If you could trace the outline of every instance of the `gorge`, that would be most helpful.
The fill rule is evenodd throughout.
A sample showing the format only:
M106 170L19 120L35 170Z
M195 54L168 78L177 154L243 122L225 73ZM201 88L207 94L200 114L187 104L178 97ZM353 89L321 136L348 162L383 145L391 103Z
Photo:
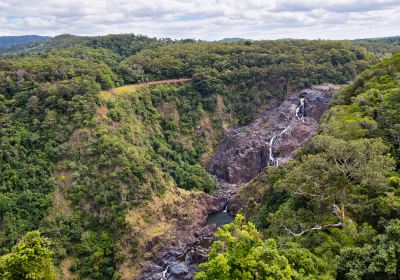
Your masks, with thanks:
M137 280L194 279L198 280L239 279L322 279L330 280L397 279L399 274L400 182L399 53L392 54L399 46L399 37L365 40L247 40L235 42L161 39L131 34L116 34L104 36L61 35L42 42L19 46L0 55L0 277L7 280L28 278L33 272L48 280L106 279Z
M213 200L215 204L212 211L205 214L198 224L192 225L192 231L176 237L179 246L174 245L165 247L160 251L156 253L153 259L154 265L149 265L145 270L140 279L147 280L165 279L172 280L192 279L199 263L205 260L213 238L213 233L217 227L232 221L232 216L236 214L240 207L240 203L235 196L241 184L247 183L270 165L276 166L280 163L285 165L293 156L295 151L310 140L316 132L319 119L327 108L332 96L340 87L332 84L324 84L300 91L289 96L274 108L269 108L247 126L229 129L225 134L216 153L209 162L208 169L218 183L217 200Z

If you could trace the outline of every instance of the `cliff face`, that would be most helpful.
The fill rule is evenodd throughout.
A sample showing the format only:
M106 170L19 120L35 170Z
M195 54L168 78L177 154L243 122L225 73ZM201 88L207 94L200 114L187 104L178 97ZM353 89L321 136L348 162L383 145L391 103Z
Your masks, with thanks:
M147 223L151 228L145 232L158 232L155 236L150 235L140 240L147 240L143 249L146 262L139 264L140 279L145 280L167 279L171 280L192 279L199 263L205 260L211 244L216 225L208 225L204 222L208 214L222 211L228 202L228 211L235 214L241 206L242 202L236 194L239 189L237 183L245 183L253 178L269 165L285 164L292 156L294 151L308 141L316 132L318 120L327 108L332 95L338 88L332 85L326 85L305 90L292 94L283 102L266 111L249 125L239 128L230 129L224 136L217 151L208 164L208 171L217 177L218 185L217 196L212 196L202 193L196 193L179 190L180 194L174 193L169 204L165 197L160 201L161 205L153 201L148 207L136 213L132 213L131 221L137 221L139 217L151 216L153 220ZM142 232L144 228L143 224L131 227L135 236L148 234ZM128 261L121 270L134 271L128 267L132 265ZM168 213L150 214L152 211L158 213L163 209L169 209ZM152 227L165 229L162 234ZM127 274L123 279L135 279Z
M221 179L234 184L247 182L253 178L268 165L276 165L286 163L292 156L295 150L310 140L311 137L316 134L317 122L327 108L332 95L339 88L333 85L326 85L322 86L318 86L295 93L286 99L280 106L266 111L258 118L250 124L246 126L229 130L225 135L216 153L209 163L207 168L210 173Z
M120 244L121 251L124 255L124 261L120 266L120 272L122 279L158 280L163 279L192 279L199 263L205 261L217 226L213 224L206 224L207 214L218 212L224 209L226 202L218 198L199 191L187 191L170 185L163 196L154 196L148 203L129 211L126 220L129 229ZM129 246L135 239L137 243L137 250L135 258L131 257Z

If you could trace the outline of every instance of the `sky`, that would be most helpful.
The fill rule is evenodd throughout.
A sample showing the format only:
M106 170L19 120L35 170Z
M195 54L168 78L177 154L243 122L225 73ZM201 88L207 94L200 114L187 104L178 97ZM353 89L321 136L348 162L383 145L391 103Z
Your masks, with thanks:
M100 35L122 33L130 33L147 35L152 37L180 39L189 38L208 40L237 37L252 39L302 38L307 39L347 39L380 37L400 35L400 0L39 0L0 0L0 35L20 35L33 34L54 36L61 34L90 35Z

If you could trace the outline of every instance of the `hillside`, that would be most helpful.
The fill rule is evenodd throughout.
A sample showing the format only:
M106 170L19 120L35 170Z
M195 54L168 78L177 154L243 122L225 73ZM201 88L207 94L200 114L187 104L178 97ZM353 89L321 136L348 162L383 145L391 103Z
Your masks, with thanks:
M396 36L392 37L377 38L365 39L360 39L354 40L354 43L359 44L357 45L363 46L370 51L374 53L378 56L387 56L392 54L400 49L400 36Z
M394 161L386 153L386 144L396 158L398 146L390 144L393 126L385 121L396 120L396 109L393 105L398 78L397 55L367 70L376 57L364 48L349 41L312 41L302 40L235 42L195 42L191 40L171 41L132 35L110 35L102 37L78 37L66 35L48 41L34 51L15 53L0 60L0 228L0 275L13 279L13 261L31 237L43 248L47 264L53 260L56 269L49 268L48 273L62 279L143 279L162 275L169 258L177 260L180 251L211 239L216 226L204 224L208 214L223 210L227 201L217 196L219 185L206 170L207 164L214 155L224 134L231 128L250 124L267 110L278 108L288 100L304 89L322 83L344 84L356 80L335 97L336 105L323 118L322 130L329 135L303 150L304 159L308 151L317 157L318 162L290 164L286 167L269 168L260 178L271 176L276 179L286 175L292 187L297 184L295 173L332 160L324 149L340 146L350 150L368 143L375 161L367 161L370 174L367 181L358 178L356 187L378 184L379 189L356 199L380 197L352 214L356 223L368 222L379 231L377 218L365 210L388 202L378 200L384 197L389 201L388 208L380 208L379 217L391 218L394 191L387 194L386 173L394 172ZM271 207L264 196L252 216L261 230L282 236L281 228L271 224L301 202L288 198L289 189L280 189L276 195L285 207L267 220L265 216L271 214L262 209L279 208L274 200ZM367 140L344 137L347 128L336 124L335 119L352 117L347 122L357 127L356 137L371 137ZM322 210L318 223L336 222L325 206ZM304 215L293 210L290 222ZM333 251L328 251L327 255L315 256L322 263ZM396 187L396 173L391 173L391 184ZM181 79L176 83L156 82L169 79ZM206 254L205 249L197 255L204 261ZM198 259L190 270L191 274L197 267ZM335 269L331 267L325 271L331 275ZM394 115L388 120L383 117L389 113ZM356 208L352 200L348 209ZM43 241L36 229L47 239ZM315 222L307 219L304 225ZM294 232L301 228L287 228ZM385 140L375 140L379 136Z
M26 47L29 44L39 44L52 39L51 38L51 37L46 36L30 35L24 35L20 36L0 36L0 53L13 51L17 49L22 47Z
M79 36L68 34L62 34L52 38L42 37L47 39L45 40L32 40L28 42L23 42L20 40L18 40L18 36L11 36L7 37L7 40L21 41L17 44L11 45L3 49L0 53L4 53L3 56L13 58L16 56L37 54L51 50L75 47L88 47L96 49L101 48L109 49L114 53L122 58L127 57L145 48L150 48L176 42L170 39L160 39L147 37L147 36L131 34L112 34L104 36ZM180 42L190 42L194 40L180 40Z
M259 273L276 277L280 272L284 280L300 277L311 279L336 279L398 279L400 249L398 245L399 219L399 144L398 137L399 129L400 53L395 53L362 73L349 85L336 94L331 108L324 114L320 126L320 132L309 144L297 152L296 159L285 166L269 168L241 189L237 197L233 199L231 208L241 208L239 212L256 224L257 230L250 224L246 226L239 215L234 226L227 226L216 234L219 241L214 244L211 259L201 267L196 279L219 279L224 275L253 275ZM257 254L257 250L273 250L277 257L269 263L278 266L276 271L268 272L263 270L264 259ZM246 230L254 236L251 247L234 246L223 249L218 242L227 242L228 238L236 238L236 244L244 243ZM234 273L237 264L253 257L258 265L252 268L249 264L243 265ZM217 258L225 258L226 262L215 272ZM243 259L231 258L239 253Z

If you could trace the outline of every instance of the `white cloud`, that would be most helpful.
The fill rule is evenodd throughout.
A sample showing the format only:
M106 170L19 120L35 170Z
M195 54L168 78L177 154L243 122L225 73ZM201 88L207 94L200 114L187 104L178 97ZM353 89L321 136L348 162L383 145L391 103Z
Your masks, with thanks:
M39 0L1 0L0 5L0 35L40 34L45 35L55 35L66 33L81 35L96 35L114 33L133 33L159 37L211 39L220 39L224 37L241 37L257 39L289 38L359 38L383 36L400 35L400 0L287 0Z

